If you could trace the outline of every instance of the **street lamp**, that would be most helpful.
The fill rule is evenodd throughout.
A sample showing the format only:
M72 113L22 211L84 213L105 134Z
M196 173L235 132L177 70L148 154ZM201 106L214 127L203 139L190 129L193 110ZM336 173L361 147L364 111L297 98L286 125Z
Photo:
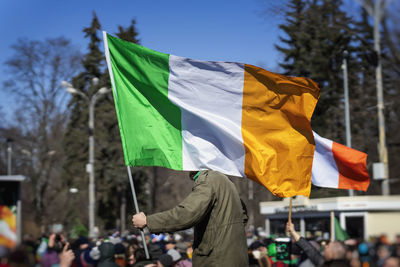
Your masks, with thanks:
M351 126L350 117L349 98L348 77L348 71L347 60L349 56L348 50L344 50L342 55L343 57L343 62L341 68L342 66L343 74L344 91L345 109L345 121L346 141L346 145L347 147L351 147ZM349 196L354 196L354 190L350 189L349 192Z
M65 81L62 81L61 85L66 88L66 91L71 94L81 95L80 96L87 100L89 109L89 119L88 123L89 133L89 161L86 166L86 170L89 174L89 203L88 207L89 219L89 236L93 238L95 235L94 231L95 223L95 188L94 157L94 110L96 102L99 96L107 93L111 91L111 89L104 87L100 88L95 94L89 97L81 91L75 88L69 83ZM92 82L93 86L98 84L98 78L93 78Z

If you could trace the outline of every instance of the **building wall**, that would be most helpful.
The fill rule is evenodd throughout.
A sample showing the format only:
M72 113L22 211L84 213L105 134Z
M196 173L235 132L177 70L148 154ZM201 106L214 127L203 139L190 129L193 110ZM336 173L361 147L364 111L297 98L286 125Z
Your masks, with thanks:
M390 242L394 242L396 234L400 234L400 212L369 212L368 215L366 230L367 230L368 236L378 236L382 234L386 234Z

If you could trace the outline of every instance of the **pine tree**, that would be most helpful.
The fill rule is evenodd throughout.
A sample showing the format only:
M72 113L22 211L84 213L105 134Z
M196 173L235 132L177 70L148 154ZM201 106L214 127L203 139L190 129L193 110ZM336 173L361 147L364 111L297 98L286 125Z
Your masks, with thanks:
M122 39L126 41L127 41L139 44L140 42L140 40L138 38L138 33L136 30L136 20L134 19L132 19L131 24L130 26L124 28L123 26L119 25L118 28L118 33L116 33L117 36Z
M73 94L68 106L70 112L68 124L65 136L63 141L63 145L66 157L64 165L64 180L69 187L76 187L80 189L79 197L79 201L83 207L87 207L88 199L88 177L85 171L88 160L88 101L81 96ZM100 30L100 25L95 13L93 13L93 19L91 25L83 30L85 34L85 38L89 38L90 42L88 48L88 52L84 57L82 61L83 71L72 79L72 83L73 87L79 90L90 98L98 87L95 88L92 82L93 78L101 76L101 67L103 63L103 57L98 47L100 40L97 35L97 31ZM83 222L87 220L87 213L83 212L80 215ZM97 117L98 113L96 109L95 114L95 130L97 125ZM95 161L97 154L97 147L95 144ZM94 134L96 144L97 142L96 137L96 131Z
M377 148L376 146L371 146L371 143L378 143L377 121L376 102L376 92L375 69L377 62L377 58L373 48L373 29L369 22L368 15L364 9L361 9L361 19L356 25L356 32L358 47L356 53L356 60L353 62L359 67L359 71L357 77L359 80L359 84L350 91L351 101L352 135L352 146L355 148L368 154L371 162L378 161Z
M279 39L285 46L274 45L278 51L284 54L284 62L279 64L284 70L286 75L301 76L309 77L310 73L307 66L308 64L308 56L307 52L309 49L310 37L306 29L306 3L302 0L293 0L288 3L288 11L285 13L287 20L286 24L282 24L278 27L284 31L286 38L281 36Z
M342 4L341 0L330 1L324 0L305 1L299 0L291 0L288 5L289 10L286 14L286 23L280 26L286 36L285 38L281 38L283 45L276 45L277 49L284 54L284 61L281 65L284 69L287 75L300 76L305 76L310 78L317 82L321 90L321 95L312 119L313 129L323 136L339 141L343 142L344 132L343 107L341 101L343 94L343 84L341 67L342 55L343 50L348 50L351 54L353 50L350 33L348 27L353 23L340 8Z
M400 25L400 20L398 14L400 7L397 1L397 7L394 1L392 6L387 10L382 22L383 29L382 54L384 93L387 144L389 156L389 175L392 182L390 185L390 194L400 194L400 183L397 177L400 177L400 165L396 164L400 159L400 137L399 133L400 127Z
M96 219L96 225L101 226L107 229L115 228L120 214L120 207L128 198L128 204L132 207L129 197L131 193L124 163L122 147L112 93L98 97L95 107L95 125L94 129L95 149L95 163ZM71 111L69 124L64 142L64 146L67 160L64 166L66 180L69 185L73 185L82 189L81 198L82 204L87 202L87 175L85 171L85 166L88 161L88 104L86 100L79 96L74 95L69 105ZM84 71L73 78L72 83L75 88L86 94L89 98L103 86L111 88L108 71L104 66L104 53L99 49L102 41L99 37L101 26L94 12L91 25L83 30L85 37L90 40L87 53L82 62ZM134 173L136 189L140 205L145 207L146 201L144 186L146 178L142 172ZM137 41L137 33L135 29L135 21L133 20L131 25L126 28L119 26L119 33L124 39ZM91 80L96 77L100 80L96 86Z
M353 58L356 54L355 42L352 38L354 23L341 9L342 1L338 0L329 1L325 0L291 0L288 5L289 10L286 14L286 22L279 26L283 31L285 37L281 37L281 44L275 47L284 55L284 60L280 65L287 75L309 77L318 83L321 93L319 100L312 119L312 129L321 135L337 142L345 144L345 129L343 95L344 90L342 64L344 49L349 52L348 65L349 88L357 87L358 81L357 75L358 70ZM313 187L311 196L347 194L347 191L342 191L325 189L317 190Z

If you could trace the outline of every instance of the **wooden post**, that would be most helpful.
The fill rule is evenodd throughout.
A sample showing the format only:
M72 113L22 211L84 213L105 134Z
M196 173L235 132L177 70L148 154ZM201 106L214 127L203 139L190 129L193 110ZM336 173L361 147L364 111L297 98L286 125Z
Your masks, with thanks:
M334 211L331 211L330 214L331 227L330 240L331 242L335 240L335 230L334 217L335 219L334 215Z
M292 211L292 197L290 197L289 209L289 213L288 218L289 223L292 223L291 217Z

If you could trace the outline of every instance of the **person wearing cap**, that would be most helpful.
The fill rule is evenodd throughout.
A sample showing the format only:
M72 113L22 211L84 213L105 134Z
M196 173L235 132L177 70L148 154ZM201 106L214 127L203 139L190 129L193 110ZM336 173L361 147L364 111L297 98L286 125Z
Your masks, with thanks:
M119 267L119 265L115 263L115 257L114 259L115 251L115 245L110 242L104 242L98 247L100 252L100 257L97 266L100 267Z
M173 259L171 255L167 254L164 254L160 256L157 261L157 267L172 267L173 265Z
M173 260L174 265L182 258L181 254L176 250L175 249L171 249L167 251L167 254L171 256Z
M150 232L154 233L173 232L194 227L193 260L193 267L204 266L210 267L217 266L248 266L248 261L246 237L245 232L245 225L247 221L247 214L245 206L241 200L235 186L226 175L216 171L207 170L198 172L191 172L190 176L194 181L194 185L190 194L177 206L169 210L151 215L147 216L143 213L135 214L132 219L133 226L137 228L143 228L147 226Z

